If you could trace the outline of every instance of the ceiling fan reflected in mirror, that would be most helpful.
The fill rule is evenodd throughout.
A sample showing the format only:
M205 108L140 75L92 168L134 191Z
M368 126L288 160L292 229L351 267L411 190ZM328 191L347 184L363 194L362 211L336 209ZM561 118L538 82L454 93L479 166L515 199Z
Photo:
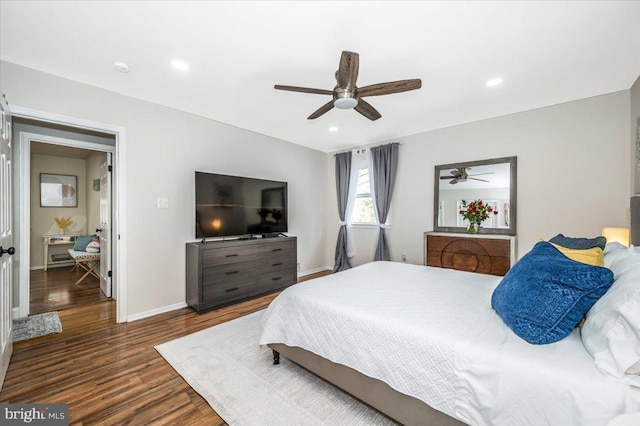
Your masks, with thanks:
M471 175L466 172L472 168L470 167L463 167L450 171L451 176L441 176L440 179L450 179L449 184L456 184L459 182L466 182L468 179L485 182L489 182L488 180L472 177L475 176L493 174L494 172L479 173Z
M339 67L335 74L337 85L331 90L281 85L275 85L274 88L280 90L326 95L330 95L334 98L322 106L310 115L308 119L318 118L335 107L341 109L354 109L365 117L373 121L378 119L382 116L377 110L362 98L370 96L378 96L414 90L421 88L421 79L411 79L375 84L359 88L356 84L359 68L359 54L354 52L343 51L340 60Z

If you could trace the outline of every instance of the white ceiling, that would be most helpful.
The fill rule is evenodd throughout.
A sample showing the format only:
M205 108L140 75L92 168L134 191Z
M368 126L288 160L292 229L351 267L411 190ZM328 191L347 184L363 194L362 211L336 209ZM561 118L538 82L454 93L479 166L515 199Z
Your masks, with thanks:
M0 57L4 60L26 66L327 152L603 94L629 89L640 74L640 1L482 2L384 2L380 1L312 2L60 1L0 1ZM334 74L343 49L360 53L359 86L410 78L422 78L422 90L366 99L383 115L374 123L352 110L332 110L314 121L305 118L331 98L327 96L273 90L274 83L332 90L335 84ZM187 72L175 71L169 63L178 57L191 64ZM115 60L128 62L130 73L117 73L111 65ZM505 83L492 89L485 86L485 81L500 76ZM331 126L338 126L338 132L328 132Z

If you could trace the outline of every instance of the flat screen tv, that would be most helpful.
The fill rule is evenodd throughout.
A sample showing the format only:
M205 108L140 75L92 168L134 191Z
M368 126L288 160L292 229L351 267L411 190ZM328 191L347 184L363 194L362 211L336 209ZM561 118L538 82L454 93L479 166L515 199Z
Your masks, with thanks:
M195 198L196 238L206 238L232 236L263 235L274 235L288 231L287 196L287 182L283 182L251 178L199 172L195 172Z

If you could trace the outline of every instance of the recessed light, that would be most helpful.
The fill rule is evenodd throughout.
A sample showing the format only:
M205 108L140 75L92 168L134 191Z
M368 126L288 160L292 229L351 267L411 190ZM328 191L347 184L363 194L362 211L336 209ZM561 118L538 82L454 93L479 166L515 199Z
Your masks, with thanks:
M120 61L114 61L113 64L114 69L119 72L124 73L128 73L129 71L129 67L127 63Z
M329 131L332 132L336 132L340 129L339 128L335 126L331 126L330 128L329 126Z
M171 63L172 67L178 70L185 71L189 69L189 65L183 61L181 60L173 60Z
M500 78L495 78L486 82L486 86L491 87L499 85L504 81Z

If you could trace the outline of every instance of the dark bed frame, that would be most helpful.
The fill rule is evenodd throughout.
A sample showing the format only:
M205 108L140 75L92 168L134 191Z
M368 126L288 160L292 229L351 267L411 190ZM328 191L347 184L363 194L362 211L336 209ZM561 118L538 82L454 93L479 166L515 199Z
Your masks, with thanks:
M282 344L267 344L273 351L274 364L279 364L281 355L317 375L391 418L405 425L454 426L465 425L462 422L434 409L422 401L397 391L384 382L365 375L344 365L335 363L303 349L298 347L292 347Z

